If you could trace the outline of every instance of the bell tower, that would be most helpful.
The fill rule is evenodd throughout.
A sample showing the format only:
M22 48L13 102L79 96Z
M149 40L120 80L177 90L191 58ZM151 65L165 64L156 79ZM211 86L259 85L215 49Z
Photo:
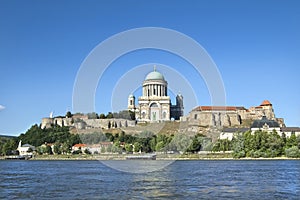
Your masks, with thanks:
M128 98L128 110L133 111L134 113L135 107L135 96L131 94L130 94Z

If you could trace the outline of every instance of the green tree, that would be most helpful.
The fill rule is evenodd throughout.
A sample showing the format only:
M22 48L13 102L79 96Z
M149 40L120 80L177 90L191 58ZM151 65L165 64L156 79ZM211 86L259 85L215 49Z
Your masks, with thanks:
M71 112L69 111L68 111L65 116L68 118L71 118L72 116Z
M106 118L105 114L101 113L99 117L101 119L105 119Z
M287 148L285 151L286 156L288 157L295 158L299 158L300 156L300 152L298 147L296 146L292 146L294 147Z
M62 154L66 154L71 153L71 145L70 145L66 142L64 142L61 146L61 152Z
M291 136L286 139L286 143L285 147L288 148L295 146L298 146L298 143L297 138L294 132L291 134Z
M61 145L59 143L55 143L53 147L53 153L56 154L61 154Z
M132 153L133 151L133 145L131 144L125 144L125 148L126 152Z
M243 134L237 134L233 139L232 141L233 155L234 158L241 158L246 156L244 141L244 137Z
M17 141L14 139L10 139L3 145L2 150L2 154L5 155L10 155L14 154L15 150L16 152L17 146Z
M157 143L155 149L157 151L159 151L163 149L164 147L164 143L165 142L161 141Z
M92 113L88 113L87 115L89 120L90 119L98 119L99 117L97 113L93 112Z
M85 148L84 153L87 154L91 154L90 150L87 148Z
M201 147L201 143L199 142L198 137L195 136L192 141L192 142L188 148L187 147L187 152L195 153L199 151L200 151Z
M138 152L141 151L142 146L139 142L135 142L134 145L134 152Z
M113 118L113 114L110 112L109 112L106 117L108 119L109 119Z
M49 155L53 154L51 146L47 145L45 151L45 153Z

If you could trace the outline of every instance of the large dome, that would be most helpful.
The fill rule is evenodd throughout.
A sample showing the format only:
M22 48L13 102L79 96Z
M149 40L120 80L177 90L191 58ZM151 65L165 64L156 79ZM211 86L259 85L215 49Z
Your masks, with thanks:
M145 80L165 80L163 75L160 73L156 71L152 71L154 72L151 72L147 75Z

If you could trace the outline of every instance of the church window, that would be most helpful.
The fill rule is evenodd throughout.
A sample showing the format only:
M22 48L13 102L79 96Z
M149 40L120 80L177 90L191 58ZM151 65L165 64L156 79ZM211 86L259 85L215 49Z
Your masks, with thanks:
M159 106L155 103L152 103L150 107L157 107Z
M163 119L166 119L166 112L163 112Z
M197 119L197 114L195 114L194 117L194 119Z
M144 120L146 113L145 112L142 112L142 117Z

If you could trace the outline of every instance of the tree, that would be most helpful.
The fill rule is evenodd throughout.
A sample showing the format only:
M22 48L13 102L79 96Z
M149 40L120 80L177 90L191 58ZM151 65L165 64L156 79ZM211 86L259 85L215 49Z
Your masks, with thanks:
M192 141L192 142L188 148L187 147L187 152L195 153L199 151L200 151L201 147L201 144L196 136L195 136Z
M87 148L85 148L84 153L87 154L91 154L90 150Z
M126 152L131 153L133 152L133 145L131 144L125 144L125 148Z
M53 154L51 146L47 145L45 151L46 149L45 153L49 155L52 154Z
M134 152L140 152L142 147L140 143L139 142L135 142L134 145Z
M2 152L0 152L4 155L12 155L17 148L17 141L15 139L11 139L9 140L4 144L2 148Z
M295 146L298 146L298 143L297 138L294 132L293 132L290 137L286 139L286 143L285 147L288 148Z
M99 117L101 119L105 119L106 118L105 114L101 113Z
M61 152L62 154L66 154L71 152L71 147L68 143L64 142L61 146Z
M246 156L244 143L244 139L243 135L239 134L238 135L234 137L232 142L233 150L233 157L236 158L241 158Z
M108 119L109 119L113 118L113 114L110 112L109 112L106 117Z
M158 151L162 150L164 146L164 143L165 142L161 141L157 143L155 149L157 151Z
M296 158L300 157L300 152L298 147L296 146L294 146L285 150L285 153L287 157Z
M56 154L61 154L61 145L59 143L55 143L53 147L53 153Z
M129 111L130 117L131 120L135 120L136 119L135 114L135 112L131 111Z
M89 120L90 119L98 119L99 117L97 113L93 112L92 113L88 113L87 115Z
M68 111L65 116L68 118L71 118L72 116L71 112L69 111Z

